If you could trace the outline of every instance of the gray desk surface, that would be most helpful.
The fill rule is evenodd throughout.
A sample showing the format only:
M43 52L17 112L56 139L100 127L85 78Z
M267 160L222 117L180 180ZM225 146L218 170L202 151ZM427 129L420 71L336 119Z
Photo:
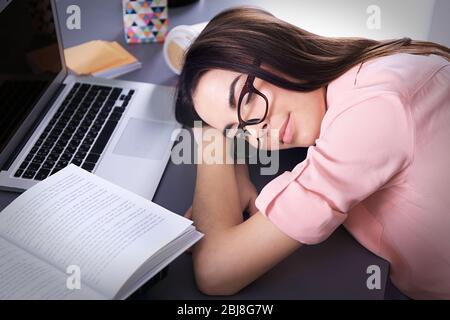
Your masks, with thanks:
M342 299L384 299L385 291L394 292L393 297L401 297L387 280L388 268L387 262L369 252L358 243L341 226L327 241L315 246L304 246L261 278L231 298L242 299L301 299L305 298ZM71 0L59 0L58 5L58 12L62 26L63 39L65 47L96 39L115 40L121 43L143 63L143 68L124 76L123 79L169 85L175 85L177 78L164 63L161 44L152 44L127 46L124 41L120 0L80 0L75 2ZM149 299L204 299L211 298L200 293L196 288L193 276L191 257L186 253L171 263L167 277L149 289L140 291L136 298ZM194 165L175 165L169 162L153 201L179 214L183 214L187 208L191 205L196 171ZM192 24L208 20L224 8L245 3L263 5L263 1L205 1L200 0L196 4L169 10L170 27L182 24ZM297 149L282 152L280 173L291 169L305 157L306 149ZM81 30L67 30L65 24L67 6L77 2L81 9ZM366 284L367 277L366 270L369 265L379 265L382 271L382 290L368 290ZM252 179L260 190L272 177L262 177L257 174L257 168L251 167ZM19 194L0 191L0 210L10 203Z

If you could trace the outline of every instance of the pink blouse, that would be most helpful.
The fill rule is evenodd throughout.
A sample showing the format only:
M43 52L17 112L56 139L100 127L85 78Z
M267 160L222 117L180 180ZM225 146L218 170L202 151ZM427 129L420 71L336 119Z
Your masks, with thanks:
M391 278L394 284L407 295L415 299L450 298L450 62L436 55L426 56L407 54L397 54L374 59L356 66L329 84L327 91L327 110L321 125L321 133L314 146L309 147L306 159L289 172L285 172L265 186L256 201L257 208L287 235L305 244L315 244L325 240L341 223L367 249L389 261L391 265Z

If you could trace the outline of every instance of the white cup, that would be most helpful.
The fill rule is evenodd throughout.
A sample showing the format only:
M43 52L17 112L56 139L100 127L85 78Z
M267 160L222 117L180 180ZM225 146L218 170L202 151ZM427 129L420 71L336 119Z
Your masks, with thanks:
M165 61L171 70L175 73L179 75L183 67L184 55L186 51L191 44L200 33L204 29L208 22L198 23L200 24L190 25L179 25L169 31L164 42L163 52Z

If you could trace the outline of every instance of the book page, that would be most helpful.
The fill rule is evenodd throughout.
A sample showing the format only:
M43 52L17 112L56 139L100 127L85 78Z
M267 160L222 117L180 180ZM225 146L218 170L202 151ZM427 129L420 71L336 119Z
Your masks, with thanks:
M161 270L195 243L203 237L203 234L196 230L194 226L190 226L187 233L184 234L168 245L164 253L157 253L153 259L144 263L142 267L132 276L116 295L116 298L121 299L125 298L144 284Z
M120 76L138 69L142 68L142 64L140 62L136 62L134 63L125 65L114 68L108 69L104 71L100 71L98 72L92 73L92 76L105 78L109 79L116 78Z
M68 299L72 300L81 299L104 299L106 298L82 283L79 288L71 287L67 285L69 274L65 274L51 266L31 255L0 237L0 300L7 300L18 299L22 300L43 299L59 299L57 300Z
M131 274L151 256L178 236L191 225L191 221L175 214L139 196L108 182L73 165L69 166L36 185L20 196L4 210L0 216L0 235L16 245L48 262L63 271L70 265L80 266L82 281L111 299Z

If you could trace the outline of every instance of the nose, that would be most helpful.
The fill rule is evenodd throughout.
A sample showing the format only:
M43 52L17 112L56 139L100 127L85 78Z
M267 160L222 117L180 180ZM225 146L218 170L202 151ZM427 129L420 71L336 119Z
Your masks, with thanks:
M242 110L241 115L244 113L248 123L254 123L256 124L247 125L245 128L251 133L252 137L257 138L267 135L267 131L270 127L269 119L270 115L269 110L269 106L266 107L266 100L261 96L255 93L250 102L251 103L246 104L244 109ZM263 119L260 123L260 119Z
M256 137L259 138L263 136L267 130L268 126L268 125L265 119L263 122L254 126L256 128L254 128L256 132Z

